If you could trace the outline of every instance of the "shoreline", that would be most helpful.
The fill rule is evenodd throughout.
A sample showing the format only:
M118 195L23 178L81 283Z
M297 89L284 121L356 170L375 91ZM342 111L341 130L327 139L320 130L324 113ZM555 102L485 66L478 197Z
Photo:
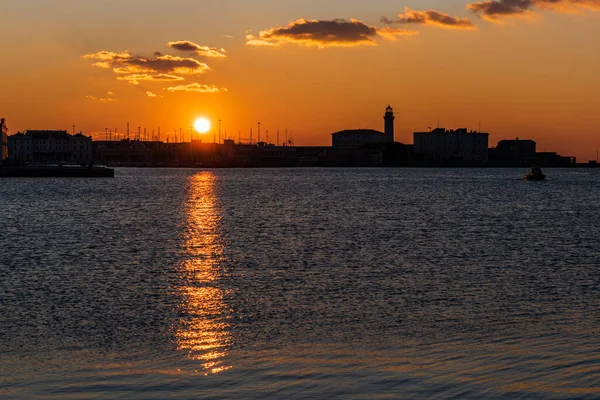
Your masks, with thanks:
M99 178L114 177L114 169L103 166L89 166L85 167L77 166L0 166L0 178L40 178L52 177L79 178Z
M495 165L380 165L376 166L372 165L321 165L317 164L313 165L246 165L224 164L156 164L134 165L118 165L108 164L106 168L154 168L175 169L179 168L186 169L263 169L290 168L290 169L299 168L342 168L347 169L370 168L378 169L379 168L395 168L400 169L404 168L433 169L450 169L454 168L469 169L492 169L496 168L503 169L528 169L532 166L509 166L505 165L501 166ZM575 165L563 165L539 166L544 169L591 169L600 168L600 164L593 165L585 164L579 164Z

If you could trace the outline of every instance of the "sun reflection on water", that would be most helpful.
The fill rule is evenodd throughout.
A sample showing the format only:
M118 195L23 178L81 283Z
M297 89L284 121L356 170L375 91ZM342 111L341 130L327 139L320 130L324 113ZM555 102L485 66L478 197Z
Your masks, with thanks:
M176 334L178 349L188 352L190 358L201 362L205 373L218 373L231 368L223 363L232 342L228 323L224 314L226 307L224 300L224 291L219 285L223 247L218 231L220 212L214 189L216 180L212 173L204 172L191 177L187 206L187 223L184 247L185 258L180 267L180 273L183 284L180 289L183 300L183 315Z

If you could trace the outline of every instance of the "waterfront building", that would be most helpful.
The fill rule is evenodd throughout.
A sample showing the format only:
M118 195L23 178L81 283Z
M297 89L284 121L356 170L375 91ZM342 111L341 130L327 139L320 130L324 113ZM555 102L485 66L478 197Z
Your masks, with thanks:
M394 143L394 123L395 117L392 107L388 105L384 118L384 132L370 129L363 129L345 130L333 133L332 136L332 146L335 148L359 148L365 145L371 144Z
M567 167L572 166L577 164L576 157L568 156L564 156L560 155L555 152L537 152L536 155L535 164L536 164L542 167Z
M514 140L502 140L498 143L496 148L489 149L489 163L492 165L515 166L530 166L536 163L536 142L532 140L521 140L517 138Z
M333 148L359 148L367 144L382 143L385 138L384 133L370 129L358 129L354 130L345 130L337 132L332 135L332 144Z
M519 137L514 140L503 140L499 141L497 145L497 149L502 153L514 157L535 157L536 151L536 142L532 140L519 140Z
M6 125L6 121L5 118L1 118L0 121L0 166L8 159L8 129Z
M9 158L14 162L65 163L88 164L92 162L92 141L91 137L84 136L82 133L71 135L62 130L29 130L24 133L20 132L14 135L8 137Z
M34 162L33 149L33 145L32 147L33 140L32 136L28 136L20 132L14 135L13 135L8 138L9 158L14 161L25 162Z
M431 162L438 163L456 163L479 164L483 165L488 163L488 148L489 134L473 131L469 131L465 128L453 130L447 130L443 128L438 128L428 132L414 132L414 145L413 150L415 154L427 157Z

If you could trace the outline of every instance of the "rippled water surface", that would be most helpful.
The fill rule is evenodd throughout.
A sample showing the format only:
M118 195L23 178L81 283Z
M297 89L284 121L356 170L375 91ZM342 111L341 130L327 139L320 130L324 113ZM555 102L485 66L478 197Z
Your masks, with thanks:
M78 398L417 398L599 398L600 388L600 170L547 170L548 182L520 181L524 171L515 169L376 169L186 170L118 169L114 180L24 179L0 180L0 397L9 399Z

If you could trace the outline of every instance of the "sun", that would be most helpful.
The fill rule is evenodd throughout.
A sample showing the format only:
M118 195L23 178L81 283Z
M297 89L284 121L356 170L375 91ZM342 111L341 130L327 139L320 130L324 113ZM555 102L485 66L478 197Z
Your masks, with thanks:
M210 121L206 118L199 118L195 120L194 125L195 130L199 133L206 133L210 130L211 126Z

